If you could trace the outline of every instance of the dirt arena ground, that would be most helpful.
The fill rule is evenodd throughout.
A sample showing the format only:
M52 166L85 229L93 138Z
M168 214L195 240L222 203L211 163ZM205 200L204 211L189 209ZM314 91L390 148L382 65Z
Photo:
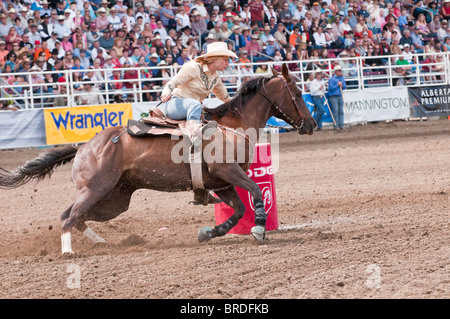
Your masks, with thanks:
M169 194L146 190L136 191L129 210L113 221L88 224L109 242L105 245L94 245L76 230L73 234L73 248L78 254L74 259L62 258L60 252L59 215L74 201L75 189L71 182L71 164L59 167L50 179L13 190L0 190L0 298L231 298L431 298L446 299L450 297L450 225L450 120L383 123L355 126L341 133L332 131L318 132L311 136L303 136L293 133L280 133L280 168L275 176L280 230L269 232L266 244L260 245L249 235L229 235L204 243L197 243L197 230L203 226L215 226L214 207L188 205L192 193ZM44 150L0 151L0 166L11 170Z

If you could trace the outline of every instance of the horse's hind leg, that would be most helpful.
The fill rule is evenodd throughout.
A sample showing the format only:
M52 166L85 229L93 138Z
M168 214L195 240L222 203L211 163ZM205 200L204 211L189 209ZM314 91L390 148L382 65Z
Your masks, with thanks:
M78 196L76 200L72 206L62 214L61 219L61 234L62 254L74 254L71 246L71 232L72 228L76 225L81 229L83 229L84 221L81 219L83 216L103 195L102 193L95 192L87 188L85 188L80 191Z
M95 243L104 243L107 241L92 230L92 229L85 224L85 221L90 220L103 222L114 218L127 210L128 210L131 196L135 189L127 186L119 182L116 186L100 199L95 202L90 208L82 208L76 212L74 211L73 204L61 217L61 221L65 225L64 229L67 230L62 232L62 246L63 254L68 253L73 253L70 241L71 237L69 229L73 227L81 232L92 241Z

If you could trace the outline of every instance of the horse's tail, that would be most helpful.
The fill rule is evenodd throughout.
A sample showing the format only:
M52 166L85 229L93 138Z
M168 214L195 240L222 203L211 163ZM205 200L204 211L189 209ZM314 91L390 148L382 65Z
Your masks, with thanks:
M46 177L50 177L54 170L59 166L67 163L74 158L78 150L77 148L70 146L65 146L67 147L56 148L48 152L42 154L32 160L28 161L23 165L19 167L14 171L11 171L0 168L4 172L0 172L0 188L16 188L25 184L34 179L40 181Z

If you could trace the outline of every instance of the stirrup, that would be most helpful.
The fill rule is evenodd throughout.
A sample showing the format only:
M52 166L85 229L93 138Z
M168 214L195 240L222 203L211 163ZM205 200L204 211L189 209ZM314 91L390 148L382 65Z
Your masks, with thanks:
M203 127L201 131L203 137L207 137L208 138L212 136L215 129L217 129L218 125L219 124L215 121L210 121L204 126Z
M202 143L202 142L205 138L209 139L217 128L219 124L215 121L211 121L204 125L201 129L201 133L199 132L194 134L190 137L191 143L191 147L199 147Z

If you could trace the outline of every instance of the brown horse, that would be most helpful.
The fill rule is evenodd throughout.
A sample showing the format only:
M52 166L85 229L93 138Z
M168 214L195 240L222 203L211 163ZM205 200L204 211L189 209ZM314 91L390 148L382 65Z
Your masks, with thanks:
M78 148L70 146L60 147L44 153L15 170L0 174L0 188L15 188L24 184L33 179L39 180L51 175L55 168L68 162L74 158L72 178L78 190L76 200L61 216L62 254L73 254L71 243L71 232L73 227L82 232L95 242L106 242L84 223L88 220L105 221L113 219L128 209L133 192L141 188L170 192L187 191L192 189L191 171L189 161L174 161L174 156L182 153L173 151L180 141L167 136L158 136L136 137L126 134L122 136L118 143L112 143L111 139L118 136L124 129L123 127L112 127L101 132L85 144ZM234 146L232 160L227 160L219 154L223 161L202 161L202 176L205 189L214 191L219 198L234 209L234 214L224 223L213 228L205 227L199 230L198 238L200 242L224 235L244 216L245 208L236 191L235 185L250 192L254 199L255 215L255 226L252 230L252 235L260 242L264 241L266 216L261 191L257 184L248 177L246 173L252 158L253 146L271 116L279 117L291 125L301 134L312 134L316 124L304 102L301 92L284 64L281 75L274 71L272 76L258 77L245 82L234 99L214 109L207 109L212 115L212 119L218 122L222 139L213 138L203 141L203 150L215 143L221 146L231 141ZM237 128L245 131L251 128L255 128L256 135L243 137L237 133ZM236 158L237 149L243 146L245 150L245 155L239 163Z

